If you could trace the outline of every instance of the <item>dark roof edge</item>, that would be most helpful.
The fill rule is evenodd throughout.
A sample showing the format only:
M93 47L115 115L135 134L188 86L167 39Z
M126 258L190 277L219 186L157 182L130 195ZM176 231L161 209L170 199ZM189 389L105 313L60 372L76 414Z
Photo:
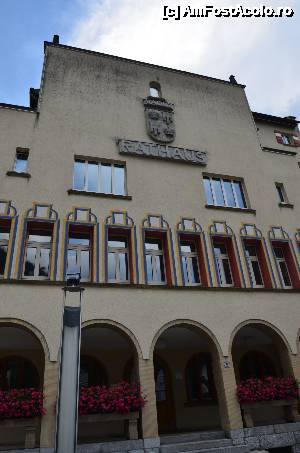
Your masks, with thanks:
M139 65L168 71L180 74L204 79L209 80L220 83L226 84L232 86L236 86L244 89L247 86L242 84L236 83L232 83L229 81L224 80L211 77L176 69L149 63L112 55L90 50L79 48L61 44L55 44L51 42L44 41L44 50L46 50L46 47L58 47L73 51L82 52L89 54L101 56L101 57L114 59L116 60Z
M36 110L31 108L31 107L22 106L10 104L4 103L0 103L0 108L7 109L9 109L21 111L25 111L33 113L36 113Z
M256 112L252 112L254 119L254 120L267 122L283 126L295 128L299 122L300 121L297 121L295 117L281 117L260 113Z

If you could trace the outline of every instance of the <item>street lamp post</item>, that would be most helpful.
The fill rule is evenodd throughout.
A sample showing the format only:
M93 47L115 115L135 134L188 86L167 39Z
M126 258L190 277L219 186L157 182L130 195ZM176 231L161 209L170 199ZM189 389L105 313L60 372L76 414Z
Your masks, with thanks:
M64 295L64 303L60 355L60 365L59 386L57 408L56 441L55 453L75 453L77 444L78 408L79 386L80 356L81 334L81 307L82 297L84 289L79 286L80 282L80 276L67 278L67 286L63 287Z

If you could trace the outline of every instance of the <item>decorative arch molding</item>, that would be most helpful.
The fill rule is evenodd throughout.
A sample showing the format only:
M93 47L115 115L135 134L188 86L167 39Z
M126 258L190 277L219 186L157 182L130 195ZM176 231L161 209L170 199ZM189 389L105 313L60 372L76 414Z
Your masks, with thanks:
M294 345L291 344L285 335L278 327L271 323L265 320L259 319L249 319L240 323L235 327L230 336L230 338L228 346L228 356L231 356L232 348L234 339L236 335L239 331L242 328L251 324L253 324L265 326L269 328L275 333L276 333L283 342L287 350L290 354L297 354L297 349L296 344Z
M23 328L23 330L26 330L36 338L39 342L41 346L44 353L44 358L45 362L51 360L50 356L50 352L47 341L46 340L44 336L39 329L38 329L33 325L29 323L26 321L16 318L1 318L0 321L0 330L3 325L8 325L11 327L19 328Z
M91 319L93 320L84 321L82 324L82 329L93 326L94 327L100 326L105 327L106 326L119 330L128 337L130 338L131 342L135 348L136 351L139 359L143 358L143 355L142 350L140 344L138 340L131 330L122 324L117 322L110 319Z
M157 341L163 332L164 332L169 328L182 325L187 327L189 326L201 331L201 332L206 334L212 342L216 349L221 359L224 355L221 347L219 342L216 337L212 332L212 331L202 324L196 321L188 319L178 319L176 320L170 321L159 328L155 335L153 339L150 347L148 356L143 358L148 359L152 358Z

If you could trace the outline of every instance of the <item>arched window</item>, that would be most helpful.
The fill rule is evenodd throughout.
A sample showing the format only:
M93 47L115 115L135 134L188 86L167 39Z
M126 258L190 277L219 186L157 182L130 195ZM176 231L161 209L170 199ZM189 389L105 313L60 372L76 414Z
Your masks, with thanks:
M150 82L149 87L149 94L151 97L155 97L160 98L161 96L161 87L159 83L157 82Z
M40 385L40 381L38 373L34 365L29 361L21 357L14 357L10 356L0 360L0 388L4 390L14 389L31 388L38 388Z
M257 378L261 379L265 378L269 376L275 376L277 375L275 366L271 359L267 355L262 352L258 351L249 351L244 355L240 361L239 367L239 371L240 379L243 380L250 378Z
M80 376L79 380L80 384L80 387L87 387L97 385L107 385L107 375L104 367L101 362L94 358L89 356L82 356L80 362Z
M186 367L186 385L188 401L212 401L216 399L216 393L214 383L210 356L207 354L197 354L190 359Z

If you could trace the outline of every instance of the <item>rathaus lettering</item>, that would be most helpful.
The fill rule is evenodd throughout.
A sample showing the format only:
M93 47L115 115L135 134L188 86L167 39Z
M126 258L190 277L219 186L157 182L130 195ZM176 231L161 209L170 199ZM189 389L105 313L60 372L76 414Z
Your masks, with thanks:
M193 150L165 145L150 143L121 139L118 140L119 150L120 154L138 155L143 157L156 158L166 160L180 161L193 164L200 165L207 165L207 153L203 151Z

